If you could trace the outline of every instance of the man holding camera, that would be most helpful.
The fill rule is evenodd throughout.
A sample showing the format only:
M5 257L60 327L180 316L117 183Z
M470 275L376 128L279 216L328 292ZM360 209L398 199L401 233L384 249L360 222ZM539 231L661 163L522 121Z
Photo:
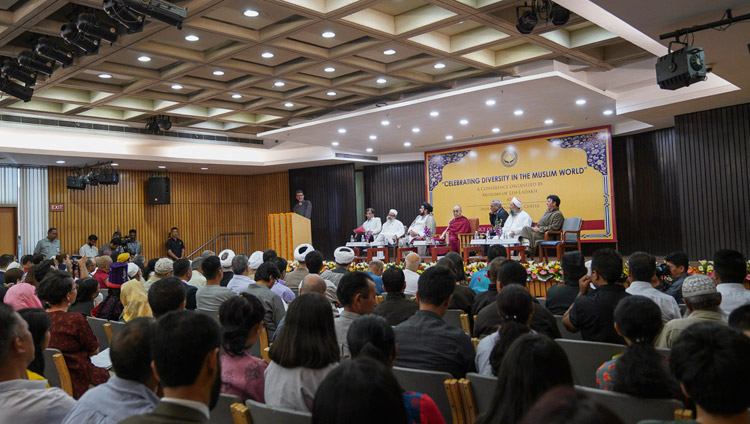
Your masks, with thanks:
M673 296L678 304L684 303L683 301L682 286L684 281L688 276L689 261L686 253L679 251L668 254L665 258L665 265L660 265L657 274L660 277L670 276L671 281L665 281L660 288L664 293Z

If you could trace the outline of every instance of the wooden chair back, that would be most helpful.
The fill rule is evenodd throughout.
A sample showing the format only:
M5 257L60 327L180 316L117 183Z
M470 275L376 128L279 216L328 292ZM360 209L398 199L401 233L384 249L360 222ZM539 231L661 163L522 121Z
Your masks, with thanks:
M454 424L472 424L473 422L467 421L464 411L459 384L459 380L455 379L449 379L444 381L445 390L450 404L452 420Z
M247 400L245 404L249 410L250 420L250 424L265 424L269 423L278 424L310 424L312 421L312 415L308 412L295 411L283 408L277 408L258 402L251 400Z
M563 322L563 315L554 315L558 329L561 335L561 338L571 340L582 340L582 336L580 331L575 333L569 331L565 326Z
M260 344L260 357L268 363L270 363L270 359L269 352L270 347L268 335L266 328L262 328L260 332L259 342Z
M384 297L381 295L377 295L376 298L376 305L380 303L384 300Z
M250 416L249 409L244 405L240 403L235 403L231 405L230 404L230 408L233 421L234 424L252 424Z
M468 403L468 407L473 409L475 415L478 416L484 414L489 411L497 384L497 377L483 375L476 373L468 373L466 377L470 385L471 392L467 394L464 388L464 400Z
M72 397L73 395L72 382L68 368L63 355L58 349L48 348L44 350L45 364L44 376L52 387L56 387L60 388Z
M463 310L457 309L448 309L444 317L443 318L446 323L451 326L461 329L463 329L461 315L464 314Z
M624 352L625 348L624 345L577 340L557 339L555 341L563 348L570 362L575 382L579 385L585 387L596 388L596 371L603 363L610 360L615 356Z
M443 416L444 420L449 424L453 422L450 400L446 391L445 385L445 381L453 378L450 374L446 372L422 370L394 367L393 372L401 387L405 390L428 394L434 401Z
M621 393L580 386L574 386L577 391L583 393L589 398L600 404L605 405L626 424L635 424L643 420L658 420L669 421L675 418L675 410L680 410L685 407L681 402L675 399L651 399L639 398Z
M90 317L86 317L89 325L93 332L96 337L99 344L100 351L105 349L109 347L109 341L112 335L108 335L107 331L104 326L104 325L109 323L109 321L105 319L97 318L88 316Z
M464 313L460 315L460 320L462 329L469 335L471 336L472 332L471 323L469 319L469 315L465 313Z
M231 423L233 419L233 415L231 407L232 404L241 404L241 398L233 394L221 393L215 407L210 412L209 424L226 424Z

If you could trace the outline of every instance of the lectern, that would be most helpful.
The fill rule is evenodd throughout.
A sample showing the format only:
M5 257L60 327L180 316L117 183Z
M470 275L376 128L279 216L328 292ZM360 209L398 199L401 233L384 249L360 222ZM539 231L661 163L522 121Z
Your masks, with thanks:
M295 213L282 213L280 214L268 214L268 223L269 245L272 250L273 249L281 256L290 261L294 260L294 249L300 244L307 243L311 244L311 224L309 219Z

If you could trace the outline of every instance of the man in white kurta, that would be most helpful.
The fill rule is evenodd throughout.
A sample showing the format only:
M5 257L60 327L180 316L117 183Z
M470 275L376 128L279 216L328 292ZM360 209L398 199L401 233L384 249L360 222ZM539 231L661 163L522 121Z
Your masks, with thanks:
M397 243L399 238L405 234L405 229L403 223L397 219L397 212L395 209L391 209L389 213L385 224L382 225L382 229L375 241L378 243L382 243L390 245Z
M505 239L512 239L518 242L519 235L522 229L527 226L531 226L533 221L529 214L521 209L522 207L522 202L515 197L511 200L510 207L510 213L503 227L502 237Z
M435 221L432 215L432 206L427 202L423 202L419 209L420 213L411 224L406 233L406 237L402 241L403 246L410 245L413 240L425 237L425 229L429 228L433 237L436 237L435 230L436 232L436 226Z

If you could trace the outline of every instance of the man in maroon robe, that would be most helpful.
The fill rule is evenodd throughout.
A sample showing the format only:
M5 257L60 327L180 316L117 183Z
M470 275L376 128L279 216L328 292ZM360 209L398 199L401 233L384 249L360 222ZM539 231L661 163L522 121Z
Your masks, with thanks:
M448 240L451 251L458 252L460 251L460 243L458 234L467 233L471 232L470 222L466 217L462 215L462 207L457 205L453 209L454 218L450 222L448 226L441 236L444 240L447 233L448 235Z

